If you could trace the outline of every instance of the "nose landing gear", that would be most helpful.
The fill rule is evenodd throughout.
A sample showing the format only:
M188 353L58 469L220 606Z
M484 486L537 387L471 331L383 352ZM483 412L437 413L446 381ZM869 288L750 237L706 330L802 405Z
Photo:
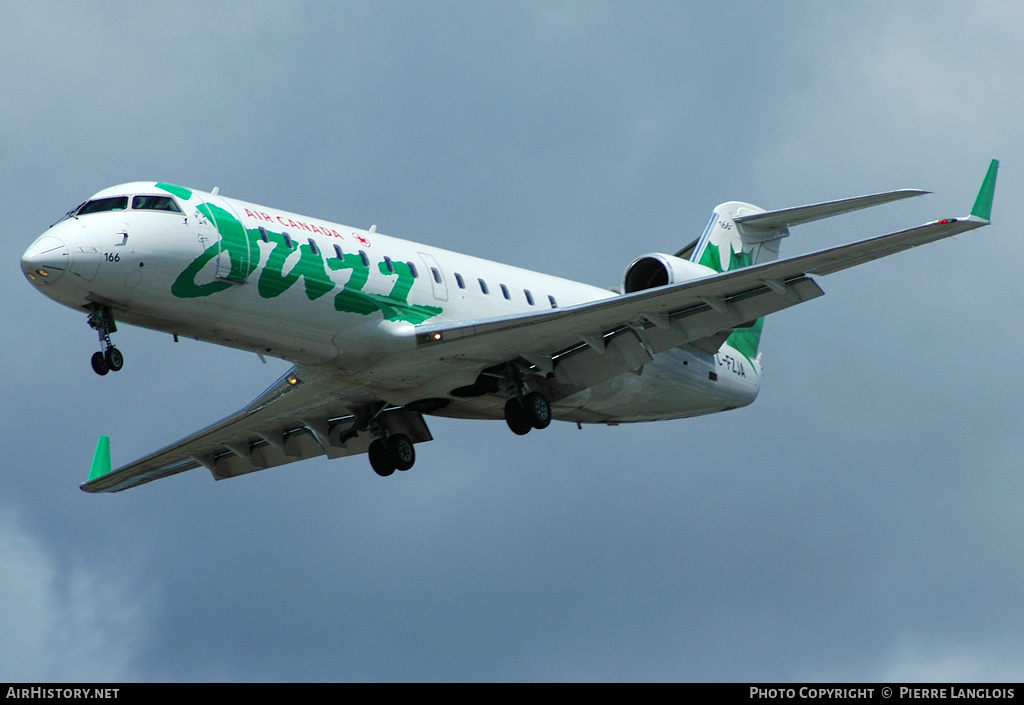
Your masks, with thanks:
M116 326L112 312L109 307L96 305L88 317L88 325L98 331L101 349L92 355L91 364L94 371L99 375L105 375L110 371L118 372L122 369L124 362L123 354L114 346L110 339L110 334L116 332Z

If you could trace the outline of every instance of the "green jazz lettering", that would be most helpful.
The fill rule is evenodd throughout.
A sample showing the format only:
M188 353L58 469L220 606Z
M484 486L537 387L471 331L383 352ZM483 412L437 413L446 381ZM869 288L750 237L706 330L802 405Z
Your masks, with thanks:
M329 267L333 270L351 269L352 273L342 290L335 298L335 308L339 311L363 314L368 314L380 309L361 290L368 280L369 274L369 268L358 254L350 253L341 258L335 258L328 261Z
M278 297L303 278L306 296L311 302L333 291L337 286L328 271L350 270L351 274L333 301L336 311L367 315L380 311L386 320L421 323L441 313L443 309L435 306L408 304L408 298L415 282L410 266L403 262L392 262L393 272L382 261L379 266L380 274L397 278L389 294L381 295L362 291L369 279L370 268L359 254L349 253L340 258L324 259L318 249L310 245L300 245L296 250L284 233L245 227L232 213L211 203L201 203L197 210L215 225L221 241L209 246L181 272L171 287L172 295L181 298L193 298L209 296L230 288L233 282L242 282L259 270L257 290L262 299ZM225 253L229 258L231 271L220 279L198 285L195 280L211 261ZM161 183L161 188L184 198L193 195L186 189ZM264 266L260 269L262 254L268 243L272 246Z
M442 309L434 306L416 305L409 305L407 301L415 279L408 263L395 260L392 264L397 279L391 291L386 297L371 295L380 307L386 320L401 320L416 324L421 323L428 319L441 313ZM387 275L389 271L384 262L380 262L378 267L381 273Z
M269 299L278 296L291 287L300 277L304 279L306 296L312 301L334 290L335 285L325 270L322 256L309 245L302 245L298 247L299 258L287 275L282 272L285 264L295 252L282 235L268 233L268 237L275 245L260 276L258 283L258 291L261 297Z

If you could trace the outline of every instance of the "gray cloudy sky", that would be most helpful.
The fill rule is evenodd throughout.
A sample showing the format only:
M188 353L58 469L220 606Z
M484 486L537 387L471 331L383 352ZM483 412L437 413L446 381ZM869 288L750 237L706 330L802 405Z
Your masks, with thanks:
M1017 2L696 3L528 2L182 2L171 3L18 3L0 25L0 176L7 234L0 240L4 387L0 411L7 441L0 491L0 680L1019 680L1024 674L1024 498L1021 347L1022 251L1011 215L1021 207L1024 97L1024 8ZM826 297L768 318L762 343L766 371L761 396L750 408L707 418L609 428L561 424L519 439L500 422L431 421L435 442L421 447L415 471L382 481L362 459L310 461L218 484L199 470L115 496L81 493L97 435L111 434L115 462L127 462L234 411L269 385L288 365L232 350L126 327L115 336L128 361L123 372L100 379L88 367L97 340L82 316L33 292L17 266L22 250L65 211L105 186L137 179L169 180L260 203L603 285L614 285L633 256L676 249L699 234L715 204L737 199L777 208L901 187L929 188L934 195L795 229L783 253L797 254L969 211L990 157L1003 160L991 227L823 279Z

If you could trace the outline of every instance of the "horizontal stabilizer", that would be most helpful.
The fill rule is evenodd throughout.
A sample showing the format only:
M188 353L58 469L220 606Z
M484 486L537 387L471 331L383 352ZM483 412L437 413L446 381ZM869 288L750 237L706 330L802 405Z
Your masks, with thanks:
M803 224L830 217L907 198L923 195L931 192L915 189L902 189L893 191L802 206L735 217L734 221L747 228L753 228L767 230L778 230L788 227Z

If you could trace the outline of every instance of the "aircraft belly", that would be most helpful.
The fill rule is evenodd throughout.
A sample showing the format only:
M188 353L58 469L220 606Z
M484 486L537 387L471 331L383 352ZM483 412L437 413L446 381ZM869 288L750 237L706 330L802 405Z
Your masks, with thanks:
M757 395L759 374L753 364L745 360L743 365L732 362L731 348L724 347L717 355L709 355L690 349L673 349L659 354L637 374L625 374L606 381L564 399L554 405L556 418L573 421L615 423L667 419L709 414L750 404Z
M673 349L659 354L637 374L627 373L580 391L551 404L555 420L586 423L621 423L679 418L713 413L748 405L757 395L760 371L754 364L744 358L742 364L733 360L741 355L726 345L717 355L710 355L691 348ZM447 405L429 413L441 416L470 419L502 419L506 396L499 394L486 394L476 397L451 399ZM411 391L410 399L436 396L425 386ZM435 395L445 397L443 390Z

